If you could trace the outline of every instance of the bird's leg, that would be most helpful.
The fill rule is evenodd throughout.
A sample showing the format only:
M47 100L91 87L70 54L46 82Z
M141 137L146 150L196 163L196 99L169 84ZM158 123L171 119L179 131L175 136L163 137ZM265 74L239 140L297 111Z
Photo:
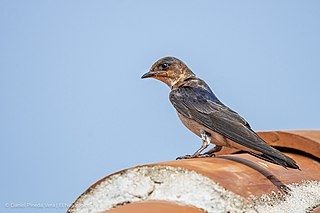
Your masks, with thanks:
M192 155L187 155L178 157L177 160L184 159L196 158L203 157L211 157L212 155L213 154L209 154L209 155L205 153L206 154L201 154L202 151L208 147L211 141L210 138L210 134L203 130L200 130L202 141L202 146Z
M213 153L218 152L222 149L222 146L215 145L215 146L203 154L204 155L212 157L216 156L215 155L215 154Z

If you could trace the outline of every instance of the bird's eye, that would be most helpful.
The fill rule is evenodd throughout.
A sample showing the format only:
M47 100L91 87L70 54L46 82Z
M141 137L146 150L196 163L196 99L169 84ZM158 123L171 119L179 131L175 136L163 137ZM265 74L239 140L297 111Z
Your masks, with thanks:
M161 67L163 70L167 70L169 68L169 64L167 63L163 63L162 65L161 63Z

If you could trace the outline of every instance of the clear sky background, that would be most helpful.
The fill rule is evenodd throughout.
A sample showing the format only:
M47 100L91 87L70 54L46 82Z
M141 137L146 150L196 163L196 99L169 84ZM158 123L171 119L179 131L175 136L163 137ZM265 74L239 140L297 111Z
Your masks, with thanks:
M154 1L142 0L76 1L48 0L28 1L0 0L0 163L1 169L0 212L44 212L42 208L6 208L6 205L29 203L34 204L70 204L86 189L99 179L113 172L137 165L171 160L180 155L193 153L200 145L200 139L183 127L168 99L169 88L161 82L151 79L139 79L157 59L167 55L179 57L200 77L206 80L220 100L246 118L255 130L320 129L320 1L236 1L174 1L168 0ZM50 208L48 212L64 212L65 208Z

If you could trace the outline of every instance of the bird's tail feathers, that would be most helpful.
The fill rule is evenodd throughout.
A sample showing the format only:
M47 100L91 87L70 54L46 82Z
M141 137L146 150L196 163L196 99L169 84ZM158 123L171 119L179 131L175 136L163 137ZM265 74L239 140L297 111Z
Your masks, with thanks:
M248 152L252 155L259 158L272 163L283 166L285 168L290 168L297 169L301 170L300 169L296 162L291 158L285 155L282 156L286 159L285 160L283 159L268 155L264 154L259 154L251 152Z

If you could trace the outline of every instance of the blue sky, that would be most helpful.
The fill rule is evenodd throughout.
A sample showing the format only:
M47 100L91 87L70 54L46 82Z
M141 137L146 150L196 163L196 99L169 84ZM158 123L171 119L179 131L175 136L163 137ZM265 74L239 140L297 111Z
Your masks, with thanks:
M152 79L139 79L157 59L167 55L179 57L200 77L206 80L220 100L246 118L255 130L320 129L320 107L320 24L319 1L168 1L128 1L121 0L97 1L23 1L1 0L0 5L0 106L1 175L0 211L17 212L43 212L42 208L6 208L6 205L33 204L69 204L95 181L113 172L137 165L171 160L178 156L194 152L200 146L200 139L183 127L168 99L169 87ZM64 212L66 208L50 208L50 212Z

